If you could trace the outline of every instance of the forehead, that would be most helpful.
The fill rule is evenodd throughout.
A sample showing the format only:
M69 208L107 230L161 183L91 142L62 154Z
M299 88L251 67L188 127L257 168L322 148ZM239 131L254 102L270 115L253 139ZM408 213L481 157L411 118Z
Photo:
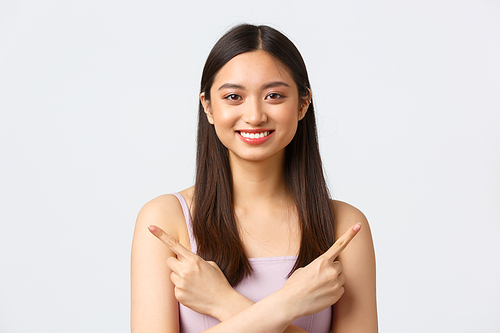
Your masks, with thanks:
M249 88L253 86L261 86L267 83L277 81L283 81L292 87L296 87L295 83L288 68L277 59L271 56L266 52L261 49L256 51L248 52L237 55L224 65L215 76L213 88L218 89L220 85L227 83L234 83Z

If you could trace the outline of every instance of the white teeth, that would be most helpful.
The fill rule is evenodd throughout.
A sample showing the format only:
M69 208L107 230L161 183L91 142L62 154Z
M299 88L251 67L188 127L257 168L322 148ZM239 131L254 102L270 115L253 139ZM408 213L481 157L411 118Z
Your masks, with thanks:
M268 131L257 133L248 133L240 131L241 136L245 137L246 138L252 138L250 139L258 138L262 138L268 136L270 133L270 131Z

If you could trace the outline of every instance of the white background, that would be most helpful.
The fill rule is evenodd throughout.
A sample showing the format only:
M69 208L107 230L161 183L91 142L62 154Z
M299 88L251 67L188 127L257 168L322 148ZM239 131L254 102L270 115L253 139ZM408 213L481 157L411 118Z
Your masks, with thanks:
M129 255L135 219L142 204L158 195L178 191L193 184L197 101L202 67L211 47L227 29L239 22L268 24L286 33L301 51L309 70L317 112L322 153L333 196L359 207L371 222L377 257L380 332L500 332L500 282L498 259L500 249L500 2L492 0L320 1L217 1L191 2L94 0L70 1L0 0L0 329L1 333L48 332L129 332Z

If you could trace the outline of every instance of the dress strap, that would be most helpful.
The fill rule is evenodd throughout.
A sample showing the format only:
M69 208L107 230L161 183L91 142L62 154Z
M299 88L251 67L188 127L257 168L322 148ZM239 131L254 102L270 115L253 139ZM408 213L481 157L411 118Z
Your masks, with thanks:
M192 252L196 254L197 252L197 245L196 240L194 236L192 223L192 219L191 217L189 208L185 199L180 193L173 193L174 196L176 196L180 203L182 208L185 219L189 237L191 249Z

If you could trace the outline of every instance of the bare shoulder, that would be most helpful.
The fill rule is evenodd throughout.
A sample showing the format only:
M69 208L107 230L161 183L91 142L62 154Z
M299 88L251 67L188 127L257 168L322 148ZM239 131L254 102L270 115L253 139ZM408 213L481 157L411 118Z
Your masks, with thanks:
M178 239L182 220L184 220L182 208L177 198L171 194L166 194L155 198L145 204L139 212L136 223L136 234L140 229L147 230L148 225L155 225L161 228L175 238Z
M155 225L161 228L170 235L178 240L182 239L185 233L186 229L185 219L182 207L177 197L172 194L166 194L157 197L146 203L139 212L136 223L136 234L138 229L147 230L148 225ZM180 192L179 192L189 204L191 202L192 194L192 187L185 190Z
M182 207L176 196L169 194L160 196L146 203L139 212L134 232L131 255L131 324L132 332L167 332L178 331L178 303L174 295L174 287L170 280L171 271L166 264L166 260L175 255L160 241L148 231L148 225L156 225L175 238L183 245L189 249L189 239Z
M366 217L359 209L347 203L341 201L335 200L331 200L332 205L334 214L335 226L335 234L336 239L342 235L353 225L357 223L361 223L362 229L370 233L370 239L371 237L370 227Z
M375 255L371 231L366 217L361 211L353 206L341 201L332 201L335 221L335 235L336 239L343 235L350 227L357 223L361 223L361 229L337 258L342 263L343 267L342 271L347 280L344 285L345 293L335 305L334 317L332 331L337 332L378 332L377 316L376 293L376 274Z
M361 229L339 256L338 260L342 262L346 272L352 271L361 276L366 273L366 277L375 275L375 255L371 229L367 219L361 211L352 205L339 201L332 201L334 210L335 226L335 238L337 239L343 235L352 226L357 223L361 223Z

